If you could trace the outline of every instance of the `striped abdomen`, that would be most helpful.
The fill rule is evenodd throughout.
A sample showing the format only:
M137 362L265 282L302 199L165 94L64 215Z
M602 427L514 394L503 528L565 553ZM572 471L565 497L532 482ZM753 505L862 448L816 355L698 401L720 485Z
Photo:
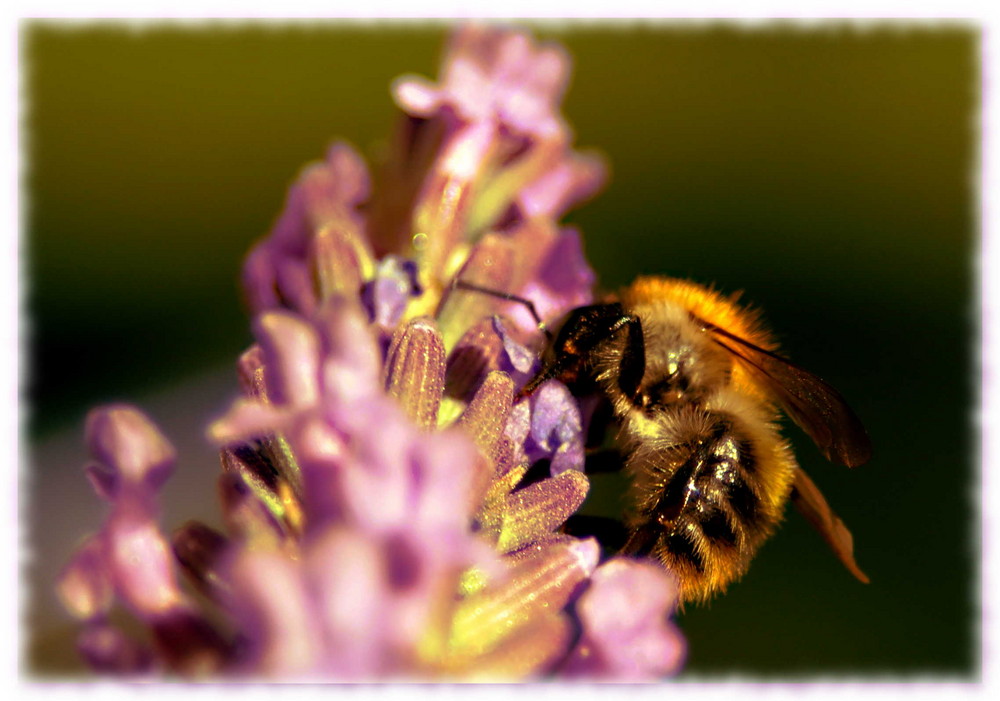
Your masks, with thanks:
M623 432L631 441L628 468L633 477L633 509L629 525L631 533L625 552L658 557L680 580L681 600L706 600L743 574L760 544L771 534L781 518L791 485L795 464L790 451L771 426L762 407L732 393L720 392L711 401L644 412L637 410L626 419Z

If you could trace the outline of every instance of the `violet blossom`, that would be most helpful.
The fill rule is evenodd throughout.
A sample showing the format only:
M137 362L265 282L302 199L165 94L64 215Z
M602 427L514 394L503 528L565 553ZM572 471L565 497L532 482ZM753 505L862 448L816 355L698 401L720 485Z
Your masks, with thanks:
M542 320L551 325L572 308L592 301L593 274L584 257L579 233L556 222L569 207L596 192L605 177L600 157L572 150L572 132L559 110L570 61L560 46L535 44L525 33L469 24L456 32L444 59L441 83L405 76L392 89L403 112L395 150L372 179L362 158L346 143L333 144L324 162L309 166L296 181L269 236L257 243L246 257L242 278L256 342L237 362L244 395L208 427L207 437L220 448L224 533L191 521L168 539L158 522L157 493L173 467L174 449L142 412L123 405L94 409L87 422L87 440L96 461L85 470L97 493L112 505L108 518L65 568L58 590L68 610L83 622L79 650L98 672L133 675L354 681L388 679L518 680L558 675L603 679L654 679L676 672L683 658L684 642L668 619L677 601L673 576L658 566L619 557L601 565L598 542L567 535L561 527L585 500L584 423L577 400L554 379L522 399L516 393L537 371L542 335L526 305L454 286L456 280L531 300ZM148 633L133 637L111 615L117 601ZM533 462L549 460L549 476L522 484Z

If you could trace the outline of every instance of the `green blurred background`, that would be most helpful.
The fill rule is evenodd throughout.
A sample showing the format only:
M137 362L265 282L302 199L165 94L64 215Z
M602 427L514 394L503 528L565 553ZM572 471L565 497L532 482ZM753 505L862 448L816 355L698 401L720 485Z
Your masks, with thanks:
M588 257L608 289L628 283L638 273L662 273L711 282L761 307L788 355L841 390L867 424L876 448L872 463L852 471L828 464L792 429L801 462L855 534L857 559L873 581L867 587L851 579L794 510L742 581L706 608L689 610L678 618L691 647L686 674L762 678L979 678L979 496L973 409L978 400L978 308L975 290L980 79L978 30L970 25L795 25L603 24L536 26L567 44L576 65L565 108L580 145L599 148L609 157L613 176L605 193L567 217L584 231ZM250 340L236 282L242 255L279 213L287 187L304 163L321 158L332 137L346 137L368 155L376 154L395 119L388 83L404 71L436 76L443 24L147 25L145 29L29 23L22 30L26 303L28 370L25 403L34 552L41 563L64 556L37 539L61 528L41 502L49 473L78 469L78 464L45 464L44 447L69 435L77 446L85 409L104 400L150 398L194 376L228 366ZM51 642L31 651L30 666L39 673L71 668L69 643ZM35 597L29 625L58 615L43 592ZM95 501L81 476L62 499Z

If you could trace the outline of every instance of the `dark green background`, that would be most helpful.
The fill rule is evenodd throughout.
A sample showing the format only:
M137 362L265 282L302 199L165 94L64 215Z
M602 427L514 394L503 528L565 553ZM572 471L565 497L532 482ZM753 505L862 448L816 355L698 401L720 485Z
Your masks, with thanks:
M736 26L603 24L544 30L561 36L575 58L575 76L564 107L582 145L601 148L611 161L613 176L607 192L568 218L584 230L587 253L606 288L625 284L638 273L663 273L712 282L762 307L788 355L840 388L869 427L876 448L873 462L855 470L829 465L793 430L799 458L855 534L857 560L873 579L868 587L853 581L794 511L742 581L707 608L690 610L678 619L691 645L687 673L782 678L805 675L979 678L979 507L973 408L978 398L978 308L973 284L977 234L979 34L973 26L827 25L820 32L781 24L751 31ZM70 31L55 25L29 24L22 33L24 196L30 374L28 438L35 442L80 423L87 406L111 399L136 398L234 358L250 340L236 282L242 254L279 213L286 188L303 164L321 157L332 137L343 136L370 156L393 124L388 82L403 71L434 75L444 28L432 25L217 26L195 30L155 24L143 32L97 25Z

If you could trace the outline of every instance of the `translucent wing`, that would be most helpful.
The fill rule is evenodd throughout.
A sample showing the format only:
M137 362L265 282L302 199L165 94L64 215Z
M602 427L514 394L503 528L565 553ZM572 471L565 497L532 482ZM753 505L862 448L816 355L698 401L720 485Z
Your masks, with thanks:
M857 579L864 583L870 583L868 578L860 569L853 558L853 537L840 518L836 516L819 490L806 473L800 468L796 470L791 499L798 509L820 534L843 564Z
M703 320L696 320L713 335L714 340L731 353L742 366L770 390L774 398L791 419L806 432L829 460L853 467L867 462L871 456L871 442L861 422L838 392L819 378L782 357L761 348Z

